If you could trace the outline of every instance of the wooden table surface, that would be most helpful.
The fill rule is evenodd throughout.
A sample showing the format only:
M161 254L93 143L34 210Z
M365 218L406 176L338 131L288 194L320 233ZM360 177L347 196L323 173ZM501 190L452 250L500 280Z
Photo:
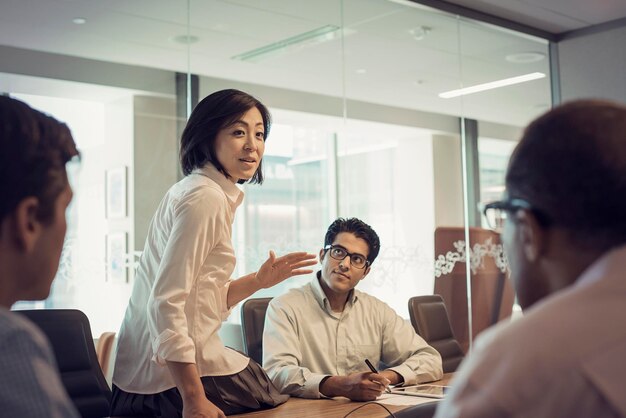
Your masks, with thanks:
M259 418L342 418L352 410L367 403L351 401L346 398L322 399L305 399L292 397L284 404L272 409L252 412L243 414L231 415L231 417L244 418L250 417ZM383 418L388 416L389 414L385 409L378 405L367 405L350 415L350 418ZM439 381L432 384L448 385L453 375L452 373L448 373ZM396 412L409 407L404 405L385 405L390 411Z

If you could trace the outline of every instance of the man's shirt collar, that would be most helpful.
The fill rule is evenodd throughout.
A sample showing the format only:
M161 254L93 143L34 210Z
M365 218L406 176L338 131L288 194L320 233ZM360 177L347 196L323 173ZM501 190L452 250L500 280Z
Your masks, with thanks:
M320 281L322 280L321 275L321 271L318 271L315 275L311 282L311 286L315 300L319 303L320 307L324 308L328 304L330 310L330 305L327 297L324 291L321 286ZM357 292L352 288L348 297L347 304L354 304L358 299Z

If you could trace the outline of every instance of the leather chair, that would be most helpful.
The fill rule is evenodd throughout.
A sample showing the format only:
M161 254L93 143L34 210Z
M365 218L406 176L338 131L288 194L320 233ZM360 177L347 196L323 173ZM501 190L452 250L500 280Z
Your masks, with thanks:
M412 406L404 409L398 412L395 412L394 415L397 418L430 418L434 417L436 410L439 401L432 401L434 402L429 402ZM387 417L387 418L391 418L391 415Z
M464 357L464 353L459 343L456 339L453 332L445 303L440 295L427 295L425 296L416 296L409 299L408 305L411 322L415 330L424 340L441 354L444 373L454 372Z
M470 279L472 320L470 333L466 263L459 260L449 263L441 274L435 278L433 293L441 295L446 305L455 337L464 350L468 351L470 338L475 339L478 334L497 322L511 316L515 294L513 288L500 266L502 254L497 251L501 246L500 235L491 230L474 227L469 227L470 247L478 254L485 252L478 257L470 257L471 271ZM465 229L461 227L437 227L434 235L436 260L442 257L460 255L458 245L465 245Z
M96 353L89 321L83 312L69 309L53 310L43 309L45 310L24 310L15 312L23 315L40 328L51 344L61 376L61 380L70 398L83 418L96 418L109 417L111 397L111 391L102 372Z
M252 298L247 300L242 304L241 315L242 330L245 353L259 364L262 364L263 358L263 354L262 345L265 317L268 305L272 298L268 297L266 298Z

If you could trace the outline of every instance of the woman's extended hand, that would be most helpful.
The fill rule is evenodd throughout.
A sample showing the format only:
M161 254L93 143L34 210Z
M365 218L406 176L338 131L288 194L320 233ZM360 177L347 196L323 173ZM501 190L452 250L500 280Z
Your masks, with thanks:
M281 282L290 277L298 275L309 274L314 271L310 269L303 269L303 267L312 266L317 264L316 255L303 252L296 252L287 254L277 258L274 251L270 251L268 259L263 264L257 272L255 278L260 288L269 288Z

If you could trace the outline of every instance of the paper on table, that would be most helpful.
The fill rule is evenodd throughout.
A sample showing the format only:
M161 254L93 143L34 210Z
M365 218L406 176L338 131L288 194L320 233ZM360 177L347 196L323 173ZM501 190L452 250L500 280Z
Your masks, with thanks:
M388 405L404 405L408 406L421 404L436 401L440 401L437 399L429 398L413 396L408 396L393 394L388 394L384 393L376 399L376 403L377 402Z

